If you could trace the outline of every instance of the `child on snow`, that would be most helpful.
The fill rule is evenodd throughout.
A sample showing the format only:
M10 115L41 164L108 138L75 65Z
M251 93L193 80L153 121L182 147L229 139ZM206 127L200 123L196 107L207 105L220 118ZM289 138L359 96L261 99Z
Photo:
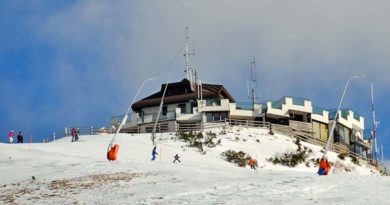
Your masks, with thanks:
M251 158L250 158L248 162L248 163L250 166L250 168L256 170L257 163L256 160L255 160Z
M174 157L174 160L173 162L174 164L177 160L180 164L182 162L178 159L180 158L178 154L177 153Z
M151 161L154 161L156 159L156 155L158 155L158 153L156 151L156 145L153 149L152 153L152 157Z

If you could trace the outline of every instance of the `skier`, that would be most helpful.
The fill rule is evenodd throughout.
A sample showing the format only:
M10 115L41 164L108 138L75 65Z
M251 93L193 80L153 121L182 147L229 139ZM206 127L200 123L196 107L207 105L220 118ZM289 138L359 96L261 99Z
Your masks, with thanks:
M151 161L154 161L156 159L156 155L158 155L158 153L156 151L156 147L157 149L156 145L153 149L152 153L152 157Z
M250 158L248 162L248 163L250 166L250 168L256 170L256 166L257 164L256 160L255 160L251 158Z
M24 139L22 132L19 131L19 134L17 136L17 143L23 143L23 137Z
M72 138L71 142L77 141L76 140L76 135L77 137L76 129L74 128L72 128L71 133L72 134Z
M13 142L14 132L12 129L9 134L9 143L12 144Z
M319 169L317 173L320 175L327 175L331 167L330 163L328 162L327 157L323 155L320 160L319 165Z
M174 164L177 160L180 164L182 162L178 159L180 158L178 154L177 153L174 157L174 160L173 162Z

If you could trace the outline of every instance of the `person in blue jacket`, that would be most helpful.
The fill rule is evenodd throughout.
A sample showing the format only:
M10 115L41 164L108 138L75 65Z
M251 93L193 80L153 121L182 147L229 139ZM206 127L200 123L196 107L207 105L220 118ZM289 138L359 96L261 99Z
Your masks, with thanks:
M152 154L152 159L150 160L154 161L156 159L156 155L158 155L158 153L156 151L156 147L157 149L156 145L153 149Z

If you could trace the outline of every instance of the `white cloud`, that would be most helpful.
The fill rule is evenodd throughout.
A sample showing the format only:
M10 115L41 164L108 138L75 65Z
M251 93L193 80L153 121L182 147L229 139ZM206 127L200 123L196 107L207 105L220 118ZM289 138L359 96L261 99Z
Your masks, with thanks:
M200 77L204 82L224 84L240 100L246 100L246 82L249 78L250 61L256 55L257 65L258 86L263 99L275 99L285 95L294 95L311 98L319 105L327 107L335 107L341 94L345 81L349 76L362 73L369 74L365 80L355 80L351 86L344 104L348 107L366 108L370 102L363 102L361 97L369 99L369 82L376 81L377 95L385 99L389 97L386 90L389 85L390 61L387 55L390 50L390 28L387 22L390 16L388 9L390 1L294 1L204 1L194 1L133 2L127 1L81 1L43 18L37 18L36 24L39 41L44 42L55 49L56 54L50 74L55 88L59 90L58 95L71 96L74 100L73 104L80 115L98 109L104 105L105 110L111 112L121 112L135 93L142 80L152 76L163 76L159 83L166 80L173 56L184 42L184 28L189 25L191 41L195 41L196 49L195 63L199 71ZM175 80L180 80L184 75L184 57L176 67ZM146 87L141 96L148 94L158 89L160 85L151 85Z
M94 68L82 68L105 73L109 77L122 81L126 79L114 76L119 72L131 76L145 77L149 74L165 75L174 54L184 41L184 26L190 26L190 35L196 44L197 52L196 61L202 78L209 82L216 81L230 82L240 76L239 81L245 81L248 77L249 62L255 54L258 61L258 74L261 81L260 86L267 90L272 87L275 93L301 92L305 95L316 92L317 87L307 85L333 83L341 87L347 77L356 73L368 73L370 79L387 84L386 74L390 74L390 61L385 58L385 54L390 48L390 30L385 20L389 17L386 11L387 2L343 1L324 2L318 1L279 2L269 1L213 1L181 2L183 1L145 2L134 4L123 0L114 4L110 2L83 1L67 10L62 11L49 18L44 27L44 36L51 43L57 46L69 55L80 54L98 62ZM328 92L340 90L329 85ZM177 72L176 78L180 78L184 73ZM266 93L273 99L273 93ZM178 67L178 72L183 69Z

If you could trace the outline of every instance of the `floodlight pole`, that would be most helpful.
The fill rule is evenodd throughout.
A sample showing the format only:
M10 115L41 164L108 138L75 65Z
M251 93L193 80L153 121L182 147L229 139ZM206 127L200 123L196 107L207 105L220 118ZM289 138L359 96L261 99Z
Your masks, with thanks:
M342 103L344 97L348 86L350 81L357 78L363 77L366 75L362 74L364 75L359 75L353 76L348 79L344 88L344 90L340 101L337 109L333 123L331 130L330 135L327 142L325 149L325 150L324 156L326 157L327 156L327 152L329 148L331 139L333 138L335 127L338 120L339 113Z
M131 108L131 107L137 98L141 90L145 84L146 82L160 78L158 77L151 77L153 78L149 78L145 80L144 80L137 92L135 96L129 106L129 107L126 112L115 134L113 138L110 143L110 146L112 146L116 138L116 137L120 131L122 127L126 122L128 117L128 113L130 112Z
M177 61L177 57L181 51L186 47L184 46L180 48L176 54L172 63L172 64L169 75L167 82L165 85L165 86L162 97L160 103L159 110L157 116L157 117L154 124L152 133L151 138L154 147L155 145L156 147L155 140L155 136L157 124L160 116L163 105L164 98L167 90L168 84L170 80L172 74Z

